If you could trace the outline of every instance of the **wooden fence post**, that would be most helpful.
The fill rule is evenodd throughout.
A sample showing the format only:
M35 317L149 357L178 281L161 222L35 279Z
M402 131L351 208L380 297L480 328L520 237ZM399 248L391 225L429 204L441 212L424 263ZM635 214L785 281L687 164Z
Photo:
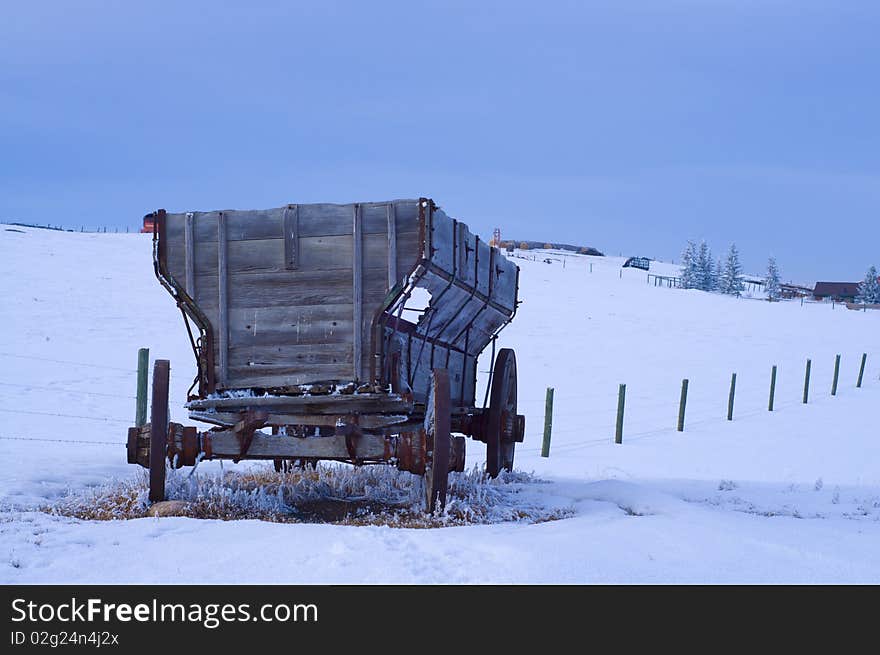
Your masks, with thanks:
M685 416L689 379L683 379L682 381L677 429L681 433L684 429Z
M622 444L623 432L624 412L625 402L626 384L620 384L619 389L617 415L615 443Z
M836 354L835 363L833 377L831 395L834 396L836 395L837 391L839 372L840 361L841 357L840 354Z
M770 391L769 398L768 411L773 411L774 409L775 388L776 384L777 370L777 365L772 366L771 376Z
M860 388L862 384L863 377L866 361L866 353L863 353L861 359L860 367L856 387Z
M728 409L727 420L732 421L733 417L734 404L736 381L736 373L733 373L731 379L730 390L729 394Z
M543 457L549 457L551 437L554 388L547 388L546 393L545 407L544 430L543 441L541 455Z
M147 400L148 372L149 352L149 348L139 348L138 353L137 384L136 417L136 427L140 427L146 424Z
M803 397L803 404L807 404L809 395L810 374L811 368L811 360L807 358L806 364L805 377Z

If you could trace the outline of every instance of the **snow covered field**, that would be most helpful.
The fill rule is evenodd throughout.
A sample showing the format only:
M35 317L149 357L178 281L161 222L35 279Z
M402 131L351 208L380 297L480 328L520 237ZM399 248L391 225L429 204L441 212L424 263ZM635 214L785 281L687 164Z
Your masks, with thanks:
M182 403L195 371L191 350L177 309L152 275L149 235L82 234L0 226L0 553L0 583L159 582L371 583L464 582L880 582L880 312L856 312L823 304L773 303L650 286L642 270L620 268L622 258L569 256L565 265L520 259L522 306L498 344L517 349L520 409L527 417L527 440L517 449L516 466L544 481L519 484L516 495L550 509L571 510L571 518L540 523L514 522L426 529L160 518L94 522L49 515L35 508L115 479L134 479L140 472L125 462L124 433L133 420L137 347L150 346L151 356L171 359L172 420L186 421ZM550 459L539 458L545 390L555 387L554 431ZM627 383L624 444L613 444L618 383ZM681 378L690 379L686 430L675 432ZM779 366L775 413L766 411L770 367ZM732 372L738 373L734 422L726 421L728 386ZM811 403L800 403L806 358L813 361ZM838 396L830 396L834 355L843 355ZM862 389L854 388L861 352L869 353ZM469 467L485 455L476 442L468 442ZM484 383L489 354L480 361ZM219 465L203 463L208 474Z

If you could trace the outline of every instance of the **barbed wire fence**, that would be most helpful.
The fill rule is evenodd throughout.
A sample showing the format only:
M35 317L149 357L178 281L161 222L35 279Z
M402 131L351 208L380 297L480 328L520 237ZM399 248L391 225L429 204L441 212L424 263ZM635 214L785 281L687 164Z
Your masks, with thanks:
M579 403L579 409L567 408L562 416L565 420L591 418L590 423L577 427L553 428L549 437L604 433L602 435L574 441L568 440L551 448L553 454L570 454L583 449L614 443L614 436L597 427L595 405L607 402L610 407L619 394L611 391L564 391L553 398L557 401ZM103 399L137 400L135 395L15 382L0 381L0 387L65 393ZM114 417L4 407L0 407L1 413L57 418L65 418L131 426L132 420ZM12 353L0 352L0 356L49 362L112 371L127 375L137 373L137 369L103 364ZM126 442L121 438L117 441L86 439L63 439L45 436L32 436L0 434L0 440L123 446ZM866 360L877 361L878 352L863 353L856 387L872 386L880 377L866 365ZM517 448L520 454L535 454L543 452L543 440L548 440L548 434L532 427L526 436L525 442L538 445ZM518 411L532 418L530 427L535 425L534 418L541 415L541 408L546 407L546 399L528 398L518 401ZM630 403L637 401L640 410L671 407L670 400L644 393L629 398ZM671 424L664 427L649 428L625 434L626 443L679 431ZM721 412L702 413L694 417L692 411L687 423L688 428L715 423L722 424L727 422ZM792 400L776 400L773 405L774 412L809 403ZM766 407L737 412L736 418L747 418L769 414ZM838 366L835 366L835 378L832 395L836 395Z

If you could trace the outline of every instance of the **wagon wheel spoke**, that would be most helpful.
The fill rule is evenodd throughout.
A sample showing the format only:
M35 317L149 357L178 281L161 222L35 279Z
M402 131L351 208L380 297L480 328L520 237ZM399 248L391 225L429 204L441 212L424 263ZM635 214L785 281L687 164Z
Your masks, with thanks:
M152 387L149 470L149 498L152 503L165 500L166 457L167 453L167 442L169 426L169 390L170 364L168 360L156 360L154 366Z
M426 415L425 426L428 454L425 471L426 511L432 514L436 509L445 507L447 493L451 443L451 404L448 372L444 369L434 369L432 376L432 383Z
M502 469L510 471L514 468L515 436L517 417L517 379L515 354L512 349L504 348L499 351L494 365L486 430L487 452L487 474L493 478L498 476Z

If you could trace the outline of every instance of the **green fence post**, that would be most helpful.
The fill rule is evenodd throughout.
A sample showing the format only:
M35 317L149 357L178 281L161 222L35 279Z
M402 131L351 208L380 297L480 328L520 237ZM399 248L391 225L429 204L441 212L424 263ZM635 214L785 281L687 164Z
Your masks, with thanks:
M864 371L866 362L866 353L863 353L861 359L860 367L856 387L860 388L862 384Z
M619 389L617 415L615 443L622 444L625 400L626 386L625 384L620 384Z
M736 373L732 373L729 396L728 409L727 420L732 421L733 417L734 402L736 382Z
M768 411L773 411L774 409L775 388L776 384L777 372L777 366L773 364L771 373L770 392L769 398Z
M837 354L835 360L834 372L833 377L831 393L832 396L836 395L837 391L839 373L840 359L841 358L840 354Z
M807 404L809 395L810 374L811 368L811 360L807 358L806 364L805 377L803 397L803 404Z
M682 381L677 429L680 433L684 430L684 426L686 406L689 381L688 379L683 379Z
M149 353L149 348L140 348L138 351L137 388L136 413L136 427L140 427L146 424L147 400L148 371Z
M551 437L554 388L547 388L546 392L544 430L543 441L541 455L543 457L549 457Z

